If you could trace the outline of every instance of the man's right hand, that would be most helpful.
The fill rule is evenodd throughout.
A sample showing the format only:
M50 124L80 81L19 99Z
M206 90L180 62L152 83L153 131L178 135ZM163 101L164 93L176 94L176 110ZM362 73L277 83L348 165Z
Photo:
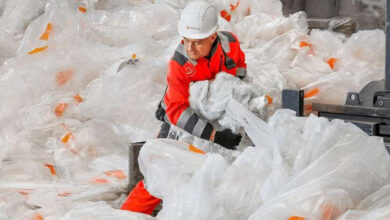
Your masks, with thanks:
M238 146L241 140L242 136L239 134L234 134L230 129L226 129L222 131L217 131L215 134L214 143L216 143L224 147L225 148L232 150L236 150L236 146Z

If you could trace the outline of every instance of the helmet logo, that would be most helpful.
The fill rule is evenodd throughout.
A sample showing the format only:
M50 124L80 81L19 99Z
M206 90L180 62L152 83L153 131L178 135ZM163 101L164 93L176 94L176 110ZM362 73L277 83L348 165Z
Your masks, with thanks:
M200 30L200 28L188 26L187 24L186 28L187 30L190 29Z

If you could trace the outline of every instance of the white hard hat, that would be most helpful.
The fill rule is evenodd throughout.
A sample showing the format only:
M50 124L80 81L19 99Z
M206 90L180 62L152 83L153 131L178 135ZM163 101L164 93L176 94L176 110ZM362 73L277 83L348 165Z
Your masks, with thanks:
M193 1L186 6L182 12L180 20L178 24L178 31L181 36L191 39L203 39L208 37L217 31L218 27L218 21L216 9L214 6L204 1Z

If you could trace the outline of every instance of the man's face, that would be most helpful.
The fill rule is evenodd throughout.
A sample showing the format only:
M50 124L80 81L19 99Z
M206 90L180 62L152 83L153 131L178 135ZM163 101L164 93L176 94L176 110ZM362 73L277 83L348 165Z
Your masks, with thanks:
M215 32L214 34L206 38L202 39L189 39L184 37L183 40L186 52L190 59L194 59L195 60L206 56L209 55L212 45L217 35Z

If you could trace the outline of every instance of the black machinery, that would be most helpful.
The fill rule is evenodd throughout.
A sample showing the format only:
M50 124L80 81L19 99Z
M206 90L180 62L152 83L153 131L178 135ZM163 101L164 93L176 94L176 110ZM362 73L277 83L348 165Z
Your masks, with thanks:
M353 123L370 135L383 137L386 147L390 153L390 25L390 0L387 0L386 5L387 9L386 28L386 58L385 75L384 80L369 82L359 93L351 92L347 94L345 105L336 105L317 103L313 103L312 108L313 112L318 112L318 116L325 117L331 119L341 119ZM303 116L304 100L304 94L302 90L284 90L282 93L282 102L283 108L295 110L298 116Z

